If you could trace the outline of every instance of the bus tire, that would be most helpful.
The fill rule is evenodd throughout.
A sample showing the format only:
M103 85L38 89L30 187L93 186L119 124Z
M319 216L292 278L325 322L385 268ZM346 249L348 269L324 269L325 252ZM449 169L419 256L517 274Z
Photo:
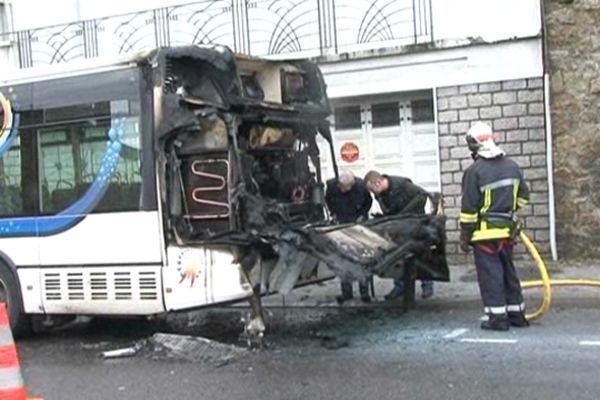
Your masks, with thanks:
M20 288L14 273L4 264L0 262L0 303L5 303L7 309L10 322L10 326L14 337L23 337L31 334L31 319L29 315L24 312Z

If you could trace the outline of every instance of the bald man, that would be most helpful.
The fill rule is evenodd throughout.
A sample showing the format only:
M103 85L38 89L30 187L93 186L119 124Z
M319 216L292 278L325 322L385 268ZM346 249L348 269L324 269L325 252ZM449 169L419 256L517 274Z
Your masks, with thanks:
M339 171L338 179L334 178L327 181L327 186L325 200L332 217L340 223L352 223L362 219L366 220L372 204L372 198L362 179L355 177L351 171L347 169L343 169ZM342 281L341 286L342 295L336 297L338 303L342 303L353 298L353 293L352 282ZM368 281L359 282L359 290L362 301L367 302L371 301L368 291Z

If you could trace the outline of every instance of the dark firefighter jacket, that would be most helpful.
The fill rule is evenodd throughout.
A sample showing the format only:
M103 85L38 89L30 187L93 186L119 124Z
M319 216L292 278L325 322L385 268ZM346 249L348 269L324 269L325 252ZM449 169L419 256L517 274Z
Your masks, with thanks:
M500 156L492 159L476 158L473 164L465 170L462 182L462 203L460 217L461 239L472 242L506 238L511 237L512 233L514 212L525 205L529 198L529 192L519 167L514 161L504 156Z
M391 176L383 175L389 180L389 189L376 196L382 211L386 215L393 215L403 213L411 213L424 214L424 209L428 195L426 191L413 183L410 179L398 176Z
M326 198L325 196L326 203L332 215L341 223L346 223L355 222L360 216L366 220L372 204L372 198L365 185L363 180L359 178L355 178L355 182L351 189L347 192L341 192L337 184L337 180L334 178L327 181Z

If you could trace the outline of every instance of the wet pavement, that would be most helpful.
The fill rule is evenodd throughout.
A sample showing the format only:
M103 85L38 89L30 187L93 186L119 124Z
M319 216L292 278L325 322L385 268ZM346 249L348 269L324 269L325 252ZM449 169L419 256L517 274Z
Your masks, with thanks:
M453 268L453 282L436 284L436 296L426 300L417 299L417 308L404 314L401 305L383 302L382 298L391 285L387 280L376 283L377 302L366 304L354 300L340 307L334 301L340 285L335 281L296 290L285 298L274 296L266 299L268 330L263 349L248 350L238 338L247 308L241 306L211 309L176 315L154 321L97 319L78 322L65 329L18 342L22 367L30 394L51 399L360 399L495 399L516 398L539 399L597 399L600 387L597 376L600 365L600 288L559 288L554 291L552 310L529 328L499 333L482 331L478 328L481 306L472 268ZM156 348L151 339L158 332L205 337L218 342L214 347L200 349L200 357L191 357L194 347L187 347L189 355ZM552 268L554 276L587 277L600 276L600 267L567 268L557 265ZM139 347L137 354L128 358L102 359L103 351ZM531 309L539 303L541 291L534 289L526 292ZM231 358L230 345L239 346L240 352ZM521 276L536 275L527 268Z

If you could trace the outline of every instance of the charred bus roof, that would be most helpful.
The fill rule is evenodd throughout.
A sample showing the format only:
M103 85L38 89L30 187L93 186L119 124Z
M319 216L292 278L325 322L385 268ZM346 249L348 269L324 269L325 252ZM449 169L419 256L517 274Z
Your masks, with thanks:
M157 138L173 129L173 125L161 126L162 115L171 115L182 112L181 103L186 103L192 108L212 108L221 112L230 112L266 120L294 123L322 123L331 112L325 90L325 84L319 69L315 64L305 61L272 61L236 54L225 46L202 47L194 46L157 49L147 58L153 67L153 79L155 88L161 88L160 93L155 93L155 107L159 107L157 118ZM181 114L181 118L186 119L192 117Z

